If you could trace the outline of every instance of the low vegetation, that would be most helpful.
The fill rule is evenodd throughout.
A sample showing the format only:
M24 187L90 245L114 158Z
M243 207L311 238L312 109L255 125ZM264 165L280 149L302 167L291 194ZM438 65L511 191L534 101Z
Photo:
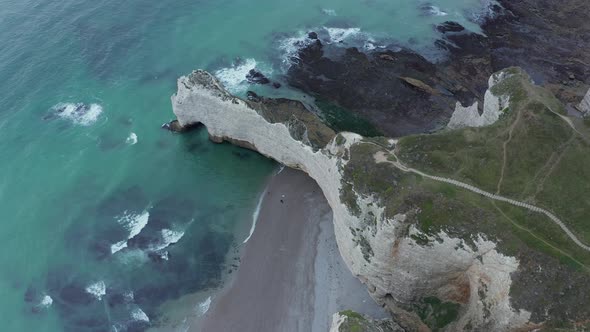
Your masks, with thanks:
M348 199L344 201L351 210L362 213L356 204L356 194L377 199L380 205L386 207L385 215L390 218L397 213L406 213L409 221L413 223L426 235L416 235L415 241L421 245L430 245L430 239L441 231L464 240L462 246L473 246L476 235L498 242L498 251L517 258L520 262L519 272L513 275L511 299L515 308L522 308L531 312L533 321L547 322L547 326L572 327L574 323L590 319L590 290L586 290L590 269L590 253L579 247L554 223L543 215L504 203L491 200L480 195L448 184L430 180L411 173L405 173L388 163L374 163L374 155L379 151L387 151L390 147L366 140L352 146L349 160L344 169L344 194ZM560 116L564 109L555 98L543 89L533 86L527 75L517 69L511 69L512 77L494 89L495 94L510 94L510 107L495 125L481 128L470 128L401 138L395 150L402 163L429 174L451 178L474 185L484 190L542 207L556 214L584 242L590 245L590 224L588 220L590 207L590 146L584 134L577 132ZM449 304L440 299L422 299L414 309L424 323L435 329L444 326L454 319L460 305ZM547 294L545 287L551 287L551 295Z

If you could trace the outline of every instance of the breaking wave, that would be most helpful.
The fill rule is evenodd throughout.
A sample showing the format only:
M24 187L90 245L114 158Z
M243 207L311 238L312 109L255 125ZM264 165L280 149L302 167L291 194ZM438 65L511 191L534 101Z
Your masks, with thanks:
M184 236L184 232L182 231L176 231L168 229L162 229L161 232L161 242L151 247L150 250L155 251L159 251L164 249L171 245L176 243Z
M121 216L117 217L117 221L128 230L129 234L126 240L121 241L111 245L111 253L113 254L127 247L127 240L131 239L140 233L142 229L146 226L149 220L149 212L145 211L141 214L136 214L128 213L126 210Z
M328 34L331 43L338 43L343 41L352 37L358 36L362 34L360 28L338 28L322 27Z
M228 68L224 68L216 71L215 75L227 90L233 93L243 92L248 87L246 76L250 70L256 68L257 62L253 59L250 58L243 61L237 63Z
M137 307L133 309L131 313L131 318L132 316L133 320L138 321L148 322L150 321L148 316L147 315L141 308Z
M67 119L71 121L76 124L84 126L88 126L94 123L99 117L103 110L102 106L98 104L93 104L87 105L83 103L60 103L52 106L52 111L58 116L62 118Z
M100 301L105 294L106 296L106 287L105 282L101 280L88 286L85 288L86 292L92 295L98 300Z
M440 9L439 7L431 5L427 5L423 7L422 8L426 14L433 16L447 16L448 14L448 13Z
M325 27L314 29L310 31L316 31L320 40L325 44L332 44L337 45L342 42L346 42L346 47L354 46L361 47L368 51L374 50L378 48L384 48L386 46L378 45L375 39L368 33L364 32L359 28L347 28ZM279 53L280 51L283 67L285 71L299 59L299 51L315 42L315 40L308 37L308 33L304 33L303 31L299 31L296 36L281 39L278 45Z
M292 65L295 61L299 59L298 52L299 54L299 50L308 46L315 41L307 37L307 33L299 32L297 36L285 38L281 40L278 47L280 52L282 53L282 63L285 70Z

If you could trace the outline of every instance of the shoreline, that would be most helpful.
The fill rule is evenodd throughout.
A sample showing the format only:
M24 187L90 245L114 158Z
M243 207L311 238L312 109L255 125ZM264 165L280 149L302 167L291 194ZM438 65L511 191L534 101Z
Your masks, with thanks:
M384 310L371 299L364 285L352 275L342 260L335 241L331 210L317 184L305 173L287 168L274 174L270 179L264 191L258 219L254 224L254 231L242 249L241 262L236 272L217 293L205 315L191 326L190 331L327 331L330 326L332 315L339 310L350 309L378 318L387 316Z

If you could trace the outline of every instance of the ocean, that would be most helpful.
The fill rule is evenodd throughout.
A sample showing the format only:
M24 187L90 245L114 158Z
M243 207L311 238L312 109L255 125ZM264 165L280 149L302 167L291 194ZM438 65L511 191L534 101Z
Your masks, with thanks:
M250 232L261 190L269 176L279 169L277 164L253 152L225 144L210 143L203 129L180 135L159 128L174 118L169 98L176 91L176 78L200 67L214 72L231 92L243 96L249 88L271 96L301 96L281 81L297 43L309 31L316 31L325 42L371 50L408 46L435 60L443 56L432 47L437 35L433 25L450 19L478 32L477 22L485 13L488 0L365 0L361 1L129 0L90 1L86 0L0 0L0 222L0 315L5 331L140 331L166 325L185 330L188 315L197 316L206 311L210 298L237 264L236 258ZM245 73L255 67L284 86L279 89L252 87L245 80ZM189 310L170 313L180 307L174 303L185 303Z

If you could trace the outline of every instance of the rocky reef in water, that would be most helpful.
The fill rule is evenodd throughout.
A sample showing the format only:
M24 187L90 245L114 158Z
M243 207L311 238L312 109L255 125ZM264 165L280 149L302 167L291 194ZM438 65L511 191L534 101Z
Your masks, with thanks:
M335 316L333 331L345 331L344 326L363 324L368 329L397 331L462 330L500 331L563 327L583 327L590 318L590 289L587 284L590 262L590 254L565 236L560 228L543 215L488 198L440 180L437 176L460 180L489 192L541 205L562 216L582 241L588 241L590 232L582 221L590 206L578 193L587 190L584 183L590 183L590 174L580 166L589 163L590 149L586 137L572 131L569 124L558 116L564 109L548 90L533 86L529 76L516 67L495 74L483 106L493 116L483 123L471 121L461 108L447 111L462 119L454 128L430 135L410 136L395 140L383 137L369 138L350 132L334 132L300 101L266 98L250 93L247 101L233 96L209 73L199 70L178 80L178 89L171 102L180 128L203 124L214 142L226 141L254 150L287 166L303 170L318 183L333 211L334 227L339 250L350 271L364 283L372 297L392 313L390 322L373 322L353 313ZM571 172L579 172L573 184L560 183L571 177ZM554 146L565 149L561 156L552 155ZM564 202L576 205L575 212L563 207ZM420 84L410 80L408 89L417 89ZM433 175L410 171L410 166ZM552 173L560 177L556 181L548 177ZM544 134L553 138L540 142Z
M515 65L526 70L534 81L547 87L564 103L576 106L590 86L590 26L587 22L590 2L582 0L570 0L558 2L547 0L535 0L515 1L489 1L489 15L480 20L481 32L471 32L456 22L449 21L434 27L441 35L434 45L448 56L443 61L432 63L410 49L361 51L356 48L342 49L338 46L325 44L312 32L306 44L292 60L293 64L286 75L289 84L313 96L319 96L324 104L329 103L360 115L371 123L384 135L391 137L435 131L444 127L454 110L456 100L463 106L481 111L474 103L478 100L481 107L487 87L486 83L492 73Z

